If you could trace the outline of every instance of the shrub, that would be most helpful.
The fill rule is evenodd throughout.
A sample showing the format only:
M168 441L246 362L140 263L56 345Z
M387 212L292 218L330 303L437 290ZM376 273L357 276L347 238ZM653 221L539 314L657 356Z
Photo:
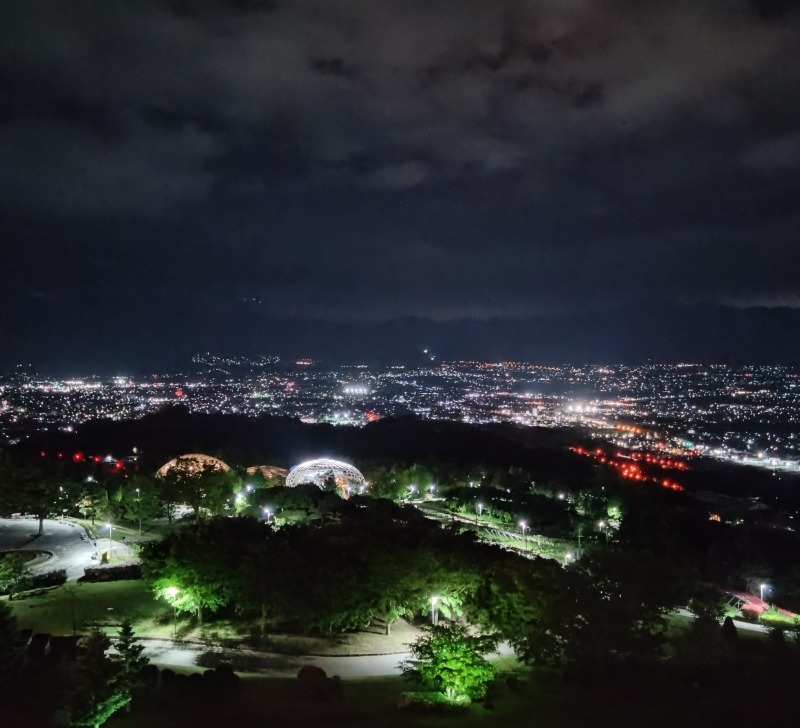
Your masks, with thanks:
M85 575L82 580L93 582L125 580L133 580L141 578L141 564L137 562L129 562L120 564L107 565L88 567L84 569Z
M65 569L58 569L35 575L32 578L32 588L41 588L59 586L67 582L67 573Z

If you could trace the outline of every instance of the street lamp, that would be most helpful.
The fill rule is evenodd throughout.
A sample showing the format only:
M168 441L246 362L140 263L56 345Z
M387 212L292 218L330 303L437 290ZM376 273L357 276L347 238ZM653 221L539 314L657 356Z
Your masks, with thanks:
M270 517L272 516L272 512L269 508L263 507L263 512L266 517L267 524L268 522L269 524Z
M564 557L565 565L565 566L568 565L573 558L573 554L571 553L566 553Z
M104 524L108 530L109 552L109 560L113 553L113 549L112 536L113 526L109 523Z
M608 528L607 524L603 521L600 521L598 524L599 530L604 531L605 535L606 545L608 545Z
M764 590L769 587L768 586L768 585L764 583L760 583L760 596L762 603L764 599Z
M170 599L173 607L173 640L175 640L177 635L177 607L175 601L175 599L179 591L176 587L171 586L166 589L166 592Z
M434 595L431 599L431 624L435 626L438 622L438 610L435 608L439 601L439 597Z
M415 484L411 484L409 487L410 493L410 498L413 498L417 488Z
M528 527L526 521L521 521L519 524L522 530L524 541L524 549L527 553L528 548L527 543L527 535Z
M476 505L476 526L478 523L478 518L482 515L483 505L482 503L478 502Z
M434 485L433 483L429 485L429 494L432 496L435 490L435 483Z

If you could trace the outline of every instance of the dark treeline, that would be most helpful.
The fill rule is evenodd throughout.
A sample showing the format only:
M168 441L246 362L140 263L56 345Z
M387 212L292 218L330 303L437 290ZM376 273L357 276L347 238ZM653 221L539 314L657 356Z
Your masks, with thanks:
M225 414L196 415L179 405L138 420L88 422L69 434L58 431L41 433L21 443L18 449L31 455L44 451L51 457L61 451L65 457L74 452L128 454L134 446L140 451L143 467L155 469L171 458L189 452L204 452L241 465L274 464L286 467L326 453L357 460L388 459L399 461L452 460L463 464L474 463L534 465L555 475L567 468L586 474L592 469L587 464L579 463L565 450L576 438L575 432L545 428L521 429L510 425L478 426L452 422L421 420L412 417L382 420L362 428L339 427L321 424L306 424L294 419L279 417L252 418Z

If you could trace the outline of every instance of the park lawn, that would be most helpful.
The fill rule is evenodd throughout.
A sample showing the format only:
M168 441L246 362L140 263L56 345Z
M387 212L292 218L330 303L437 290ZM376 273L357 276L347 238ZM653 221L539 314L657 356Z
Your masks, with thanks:
M465 708L441 712L396 709L397 700L401 693L420 689L413 683L401 677L344 680L340 698L318 697L305 692L295 679L245 678L238 689L211 698L199 693L193 698L180 690L170 702L159 700L113 717L108 724L111 728L131 728L142 725L157 728L178 725L234 725L238 728L280 726L325 728L329 726L440 728L529 728L533 725L560 728L613 725L617 728L665 728L716 725L715 716L730 720L743 709L740 701L707 700L690 687L649 685L591 687L564 681L560 676L518 671L516 688L507 684L503 674L492 688L487 701L474 703Z
M130 620L138 634L152 633L160 621L167 623L162 628L167 635L170 630L169 619L171 611L167 605L156 601L150 589L140 579L99 583L87 583L73 582L57 588L38 591L7 602L16 616L20 629L30 629L35 632L62 635L73 634L73 605L75 618L75 628L79 633L88 631L95 626L117 626L125 617Z

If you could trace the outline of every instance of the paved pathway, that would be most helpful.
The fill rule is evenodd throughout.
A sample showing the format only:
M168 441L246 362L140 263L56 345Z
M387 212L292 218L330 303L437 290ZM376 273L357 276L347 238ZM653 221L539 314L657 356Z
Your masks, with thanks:
M202 670L213 667L222 662L230 663L236 672L271 677L294 677L303 665L315 665L321 667L330 676L337 675L345 679L401 675L401 664L412 656L408 652L378 655L334 656L296 656L257 652L252 650L215 648L195 643L185 643L154 639L143 639L144 651L152 663L162 667L176 667ZM512 655L513 651L508 643L502 643L499 648L499 656Z
M38 521L34 519L0 519L0 550L23 550L44 551L51 557L38 561L30 566L31 572L40 573L58 569L66 569L68 580L73 580L83 576L85 567L97 564L97 549L82 527L69 521L44 520L44 535L38 536ZM81 534L86 535L86 540L81 540Z

